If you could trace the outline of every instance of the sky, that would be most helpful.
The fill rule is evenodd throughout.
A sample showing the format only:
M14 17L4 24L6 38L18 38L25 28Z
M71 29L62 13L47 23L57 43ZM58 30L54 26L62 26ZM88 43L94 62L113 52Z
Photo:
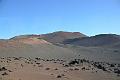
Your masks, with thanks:
M41 34L48 33L56 31L63 31L80 32L89 36L95 35L98 34L106 34L111 33L116 34L120 34L120 0L0 0L0 38L10 38L17 35L30 34Z

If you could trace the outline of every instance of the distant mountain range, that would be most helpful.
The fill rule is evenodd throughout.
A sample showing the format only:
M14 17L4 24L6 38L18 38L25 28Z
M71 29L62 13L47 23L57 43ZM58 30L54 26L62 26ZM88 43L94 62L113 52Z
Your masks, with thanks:
M84 46L88 47L93 46L100 46L98 47L102 46L100 47L107 46L112 46L113 44L113 47L116 46L114 47L118 46L119 48L120 42L120 35L112 34L101 34L94 36L89 37L86 35L79 32L68 32L62 31L59 31L55 32L46 34L34 35L35 34L29 35L24 35L16 36L10 39L11 40L26 38L31 38L29 37L33 38L35 37L37 38L46 40L46 41L51 43L54 44L58 43L63 44L69 44L79 46Z

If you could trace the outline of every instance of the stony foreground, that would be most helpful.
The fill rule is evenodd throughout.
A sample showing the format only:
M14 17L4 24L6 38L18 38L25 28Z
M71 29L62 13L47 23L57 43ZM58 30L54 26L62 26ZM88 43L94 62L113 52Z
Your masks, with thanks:
M45 60L47 59L35 58L36 59L20 57L19 58L13 57L1 57L0 60L0 80L120 80L120 64L113 64L102 62L96 62L83 59L76 59L71 61L67 61L58 59Z

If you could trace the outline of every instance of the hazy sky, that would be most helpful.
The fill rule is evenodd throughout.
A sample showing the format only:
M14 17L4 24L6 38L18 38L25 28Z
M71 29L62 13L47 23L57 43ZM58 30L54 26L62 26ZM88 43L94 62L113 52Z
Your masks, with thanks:
M8 38L16 35L25 34L36 34L47 33L57 31L74 31L81 32L88 35L93 35L101 33L113 33L120 34L120 0L0 0L0 38Z

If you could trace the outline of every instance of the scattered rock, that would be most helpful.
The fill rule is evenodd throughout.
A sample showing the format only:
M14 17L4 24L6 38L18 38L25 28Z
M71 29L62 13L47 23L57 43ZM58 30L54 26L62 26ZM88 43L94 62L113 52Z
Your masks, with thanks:
M0 67L0 71L4 71L8 70L4 67L2 67L1 69Z
M85 70L85 67L80 68L83 70Z
M13 72L10 70L8 70L8 72Z
M5 72L2 74L4 76L9 74Z
M57 78L62 78L62 76L61 75L57 75Z
M74 70L79 70L79 68L75 68Z
M50 70L50 68L46 68L45 70Z
M70 66L77 64L79 64L79 61L75 60L71 61L68 63Z
M114 64L110 64L110 67L115 67L115 65Z
M114 73L120 74L120 70L116 68L114 69Z
M56 70L58 70L58 68L53 69Z

